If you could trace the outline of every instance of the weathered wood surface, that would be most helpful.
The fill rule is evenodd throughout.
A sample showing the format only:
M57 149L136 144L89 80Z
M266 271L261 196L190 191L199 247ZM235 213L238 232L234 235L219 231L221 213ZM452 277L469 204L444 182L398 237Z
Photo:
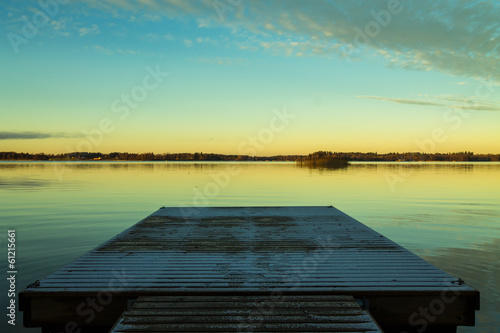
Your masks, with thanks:
M417 291L439 291L446 287L465 292L474 290L383 236L334 208L320 207L285 207L281 208L210 208L200 209L200 216L185 220L176 209L162 209L136 225L42 280L39 287L28 289L24 293L93 292L105 289L118 272L126 276L127 284L126 289L135 294L153 293L223 291L264 291L277 287L284 289L324 292Z
M435 319L434 324L453 325L474 325L474 311L479 309L479 293L462 281L444 272L390 240L333 207L240 207L236 208L198 208L195 215L184 218L182 209L176 208L161 209L115 237L40 281L39 286L25 289L20 295L20 307L25 310L25 324L29 326L46 325L51 322L40 305L50 299L54 309L65 314L59 317L60 321L73 319L82 324L85 317L75 317L76 307L90 297L109 291L114 296L109 308L124 308L126 300L142 296L193 295L213 294L224 295L265 295L277 290L287 294L320 295L352 295L356 298L368 298L372 304L384 305L370 308L372 315L391 324L408 324L409 317L413 312L446 294L449 300L456 295L454 302L446 305L446 312ZM91 325L107 325L111 319L98 312Z
M377 325L367 313L361 309L359 305L352 296L286 296L278 294L271 296L163 296L141 297L137 300L132 309L124 313L110 333L141 332L351 332L382 333Z

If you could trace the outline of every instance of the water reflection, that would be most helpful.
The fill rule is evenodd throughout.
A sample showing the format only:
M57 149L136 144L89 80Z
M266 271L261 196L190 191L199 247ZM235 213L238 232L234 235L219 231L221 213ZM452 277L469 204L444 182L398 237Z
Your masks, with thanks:
M479 168L483 169L488 168L498 169L498 163L492 165L488 163L431 163L427 162L423 163L413 162L388 162L380 163L368 162L364 163L360 162L351 162L349 166L353 168L364 169L382 169L387 170L410 169L417 170L433 170L443 172L449 171L470 172L474 170L474 168Z
M46 187L51 186L54 181L44 179L24 178L16 178L12 179L8 178L0 178L0 189L7 190L17 190L36 189L40 187Z
M201 193L207 200L201 203L208 206L333 205L442 268L460 277L482 292L482 310L478 315L478 328L470 329L461 328L460 332L494 332L500 324L499 266L498 259L500 236L500 163L351 163L349 167L336 170L299 168L293 163L233 162L85 162L66 162L24 163L0 162L0 226L5 230L16 227L19 237L23 285L30 283L98 245L136 222L161 206L193 206ZM218 188L214 196L205 190L225 177L218 177L230 167L235 167L238 172L230 175ZM387 175L402 176L392 189L388 184ZM0 289L5 290L5 282L0 281ZM49 265L43 260L48 257L52 258ZM6 326L0 322L0 332Z

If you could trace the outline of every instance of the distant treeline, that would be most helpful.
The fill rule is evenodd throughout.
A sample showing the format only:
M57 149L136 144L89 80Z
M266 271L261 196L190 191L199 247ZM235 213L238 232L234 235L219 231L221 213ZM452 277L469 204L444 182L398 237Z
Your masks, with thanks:
M414 152L377 154L379 153L341 152L319 151L308 155L302 159L318 159L333 158L350 161L381 161L379 162L388 161L500 161L500 154L475 154L472 152L438 153L424 153Z
M441 153L430 154L414 152L379 154L375 153L319 151L308 155L286 155L264 156L230 155L206 153L167 153L163 154L145 153L122 153L118 152L108 153L100 153L78 152L62 154L48 154L40 153L36 154L9 152L0 152L0 160L19 160L36 161L63 160L83 161L92 160L119 161L304 161L312 159L318 159L333 158L351 161L463 161L500 161L500 154L475 154L471 152Z
M259 156L237 155L231 155L208 153L167 153L163 154L145 153L123 153L119 152L107 153L100 153L78 152L63 154L48 154L40 153L36 154L9 152L0 152L0 160L36 160L40 161L59 160L77 160L84 161L88 160L117 161L295 161L303 157L302 155Z

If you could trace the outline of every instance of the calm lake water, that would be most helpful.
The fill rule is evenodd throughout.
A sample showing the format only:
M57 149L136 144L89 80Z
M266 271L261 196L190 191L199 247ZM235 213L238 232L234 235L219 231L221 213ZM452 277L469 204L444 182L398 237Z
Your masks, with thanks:
M188 163L118 162L60 163L2 162L0 166L0 217L2 253L1 268L5 276L7 257L7 229L15 229L17 234L17 290L47 275L137 222L162 206L171 206L332 205L409 249L444 270L464 280L481 292L481 310L477 314L477 326L472 328L460 328L458 332L498 332L500 323L500 163L354 163L345 170L314 170L298 167L293 163ZM3 313L0 332L14 332L37 331L22 328L22 316L18 314L15 328L8 325ZM1 278L2 309L7 306L7 279Z

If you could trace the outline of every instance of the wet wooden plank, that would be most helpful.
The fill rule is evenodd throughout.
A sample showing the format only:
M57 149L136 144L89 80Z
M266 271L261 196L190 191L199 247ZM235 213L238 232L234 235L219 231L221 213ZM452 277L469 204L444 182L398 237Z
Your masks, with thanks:
M135 303L132 309L124 313L110 332L114 333L137 332L362 332L371 333L382 332L377 325L367 313L361 309L359 305L352 296L281 296L232 296L222 297L218 296L150 297L140 297Z

